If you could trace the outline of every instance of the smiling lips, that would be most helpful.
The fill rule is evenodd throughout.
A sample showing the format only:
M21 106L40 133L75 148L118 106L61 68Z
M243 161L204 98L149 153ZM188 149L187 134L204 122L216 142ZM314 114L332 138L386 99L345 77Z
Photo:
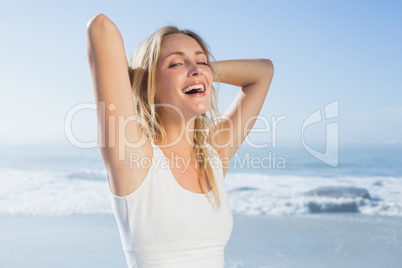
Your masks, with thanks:
M184 93L189 95L196 94L198 95L206 93L205 92L205 83L201 81L196 81L194 82L193 82L188 85L182 90L183 92Z

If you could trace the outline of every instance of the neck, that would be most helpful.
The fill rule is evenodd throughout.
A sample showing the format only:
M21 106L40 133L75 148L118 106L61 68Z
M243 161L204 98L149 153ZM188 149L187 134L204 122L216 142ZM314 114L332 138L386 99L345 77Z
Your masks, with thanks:
M194 159L194 132L195 118L186 118L183 121L181 117L166 116L162 116L160 117L166 133L166 142L163 142L160 138L154 141L166 153L173 153L177 155L186 159Z

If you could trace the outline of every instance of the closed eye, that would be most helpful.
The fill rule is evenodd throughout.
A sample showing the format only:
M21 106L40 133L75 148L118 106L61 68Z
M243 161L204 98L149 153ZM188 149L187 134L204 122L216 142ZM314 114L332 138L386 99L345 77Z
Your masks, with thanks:
M169 69L170 68L176 67L180 65L180 63L177 63L169 65Z
M204 62L199 62L196 64L203 65L208 65L208 63Z

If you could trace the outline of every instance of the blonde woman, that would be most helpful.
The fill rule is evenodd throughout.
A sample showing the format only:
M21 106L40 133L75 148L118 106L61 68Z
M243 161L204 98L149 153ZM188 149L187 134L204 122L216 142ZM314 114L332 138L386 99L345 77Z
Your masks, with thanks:
M211 62L209 50L201 38L193 32L170 26L159 29L142 43L133 54L128 65L121 35L114 23L102 13L89 20L87 27L87 41L88 57L98 110L99 146L108 176L112 203L128 266L141 268L158 267L174 268L224 267L224 249L231 235L233 220L225 191L224 180L231 159L250 131L263 104L273 76L272 61L265 59L219 61ZM219 116L217 109L217 93L213 86L214 81L242 87L229 109Z

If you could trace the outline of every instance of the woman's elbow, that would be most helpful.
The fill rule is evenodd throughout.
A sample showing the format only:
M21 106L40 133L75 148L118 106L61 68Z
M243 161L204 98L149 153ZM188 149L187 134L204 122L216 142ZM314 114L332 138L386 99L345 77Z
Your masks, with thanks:
M273 62L269 59L262 59L262 60L264 67L265 72L268 72L273 74L274 70L274 67Z
M114 27L114 26L113 22L105 15L106 14L100 13L91 18L87 23L86 28L88 34L90 34L101 30L110 29Z
M274 66L271 60L269 59L261 59L259 60L260 64L260 68L261 72L260 73L262 78L267 79L272 79L274 71Z

